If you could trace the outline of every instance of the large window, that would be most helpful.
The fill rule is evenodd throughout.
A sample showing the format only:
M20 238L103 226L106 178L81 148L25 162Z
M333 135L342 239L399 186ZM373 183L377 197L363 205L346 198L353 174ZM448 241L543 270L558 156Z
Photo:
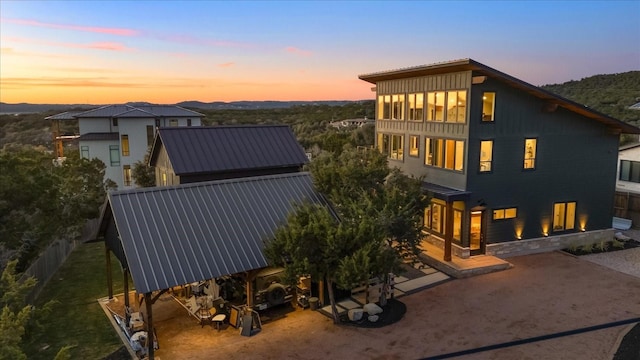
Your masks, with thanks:
M517 208L516 209L515 207L511 208L493 209L493 220L500 220L516 218L517 216Z
M427 92L427 121L444 121L445 92Z
M81 146L81 158L85 159L89 159L89 146Z
M466 91L463 90L459 91L447 91L447 107L446 122L453 122L464 123L466 118Z
M130 155L129 142L128 135L121 135L122 157L123 156L128 156Z
M484 92L482 98L483 102L482 111L482 122L490 122L494 121L495 98L495 92Z
M112 121L112 125L113 127L117 127L118 125L118 120L117 118L113 118Z
M535 164L537 148L537 139L525 139L524 156L524 169L535 169Z
M409 137L409 155L411 156L418 157L419 155L419 136L411 135Z
M131 186L132 182L132 176L131 169L130 165L124 165L123 168L123 175L124 185L127 186Z
M417 121L422 121L424 118L424 95L425 94L421 93L408 94L408 107L409 109L408 120Z
M425 164L432 166L445 168L450 170L463 171L464 167L464 141L459 140L447 139L426 138L425 143Z
M493 144L493 140L485 140L480 142L480 159L479 166L480 172L488 172L492 171L492 160Z
M113 166L119 166L120 164L120 155L119 146L117 145L111 145L109 146L110 154L110 165Z
M178 119L170 119L169 124L169 126L174 127L180 126L179 125L179 123Z
M147 142L149 148L152 144L153 144L155 132L154 131L154 126L150 125L147 125L146 128L147 138Z
M627 160L620 160L620 169L619 180L640 183L640 162L633 161Z
M574 229L575 225L575 218L576 202L565 202L561 203L554 203L553 220L553 231L558 231Z
M446 235L446 204L444 201L437 199L432 199L431 204L426 207L424 213L424 221L423 223L424 227L440 234ZM461 241L462 235L462 221L465 207L463 201L455 201L452 203L453 211L453 232L452 236L454 240Z
M390 119L391 117L391 95L382 95L378 96L378 119Z
M378 148L381 153L386 154L389 158L397 160L403 160L403 148L404 136L400 135L378 134Z
M395 120L404 120L405 116L405 98L404 94L394 94L396 95L392 95L392 119Z

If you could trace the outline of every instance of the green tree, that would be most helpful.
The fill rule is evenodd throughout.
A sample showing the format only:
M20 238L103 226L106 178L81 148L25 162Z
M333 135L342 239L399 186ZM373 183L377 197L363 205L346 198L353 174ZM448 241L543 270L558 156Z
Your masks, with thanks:
M134 167L132 171L132 176L135 182L138 187L153 187L156 185L155 180L155 168L148 165L149 161L150 154L148 151L145 156L143 161L139 161L134 163Z

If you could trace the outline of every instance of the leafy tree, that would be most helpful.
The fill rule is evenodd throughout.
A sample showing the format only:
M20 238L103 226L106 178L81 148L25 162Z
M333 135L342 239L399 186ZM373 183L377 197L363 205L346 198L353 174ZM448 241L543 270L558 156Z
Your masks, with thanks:
M290 275L309 273L315 278L326 282L335 323L338 319L333 291L334 283L338 288L347 289L374 276L385 278L389 273L400 269L400 256L393 244L406 244L402 247L415 251L421 238L421 217L428 200L422 192L420 179L409 178L396 170L390 170L387 166L386 157L374 150L363 151L347 147L337 156L325 152L313 160L309 167L313 176L316 188L327 197L334 206L337 217L327 208L317 205L304 205L289 216L287 224L278 229L272 241L267 245L265 252L269 260L275 265L284 266ZM385 293L380 300L387 298Z
M139 161L134 163L134 167L132 171L132 176L135 182L138 187L155 187L155 169L148 165L149 161L150 154L148 151L145 156L143 161Z

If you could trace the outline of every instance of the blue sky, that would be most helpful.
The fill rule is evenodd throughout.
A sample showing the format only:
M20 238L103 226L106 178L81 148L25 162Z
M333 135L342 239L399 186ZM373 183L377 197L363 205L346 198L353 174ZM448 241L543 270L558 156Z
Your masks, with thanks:
M473 59L535 85L558 83L594 75L640 70L640 1L408 1L404 2L370 1L336 2L327 1L185 2L163 1L0 1L0 102L106 103L137 101L171 103L186 100L217 101L252 100L349 100L373 98L369 84L356 78L360 74L465 58Z

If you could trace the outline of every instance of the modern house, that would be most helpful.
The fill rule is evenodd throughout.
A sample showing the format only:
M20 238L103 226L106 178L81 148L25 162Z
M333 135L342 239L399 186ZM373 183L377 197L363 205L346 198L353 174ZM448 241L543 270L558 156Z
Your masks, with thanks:
M288 125L242 125L234 126L160 128L154 142L149 161L150 166L155 167L156 177L156 186L161 186L244 177L299 172L308 161L306 154Z
M620 133L640 133L640 129L534 86L471 59L453 61L360 75L359 78L375 85L376 97L376 145L380 151L387 154L390 166L399 168L406 174L424 178L424 189L432 195L432 204L424 212L424 227L427 241L444 248L444 260L451 260L451 254L464 258L478 254L510 255L552 250L576 243L594 242L612 236L613 201L616 184L616 166Z
M78 142L81 157L88 158L98 158L106 164L105 178L111 179L118 185L118 189L128 189L136 186L132 177L132 169L135 163L143 160L154 139L156 129L160 127L183 127L200 126L204 115L193 111L176 106L162 105L109 105L90 110L79 112L69 112L55 115L45 118L54 122L52 128L56 131L56 122L68 120L78 120L79 132ZM56 144L57 157L61 155L60 145Z
M618 165L616 189L621 192L632 192L640 194L640 143L633 143L620 147L618 155Z

